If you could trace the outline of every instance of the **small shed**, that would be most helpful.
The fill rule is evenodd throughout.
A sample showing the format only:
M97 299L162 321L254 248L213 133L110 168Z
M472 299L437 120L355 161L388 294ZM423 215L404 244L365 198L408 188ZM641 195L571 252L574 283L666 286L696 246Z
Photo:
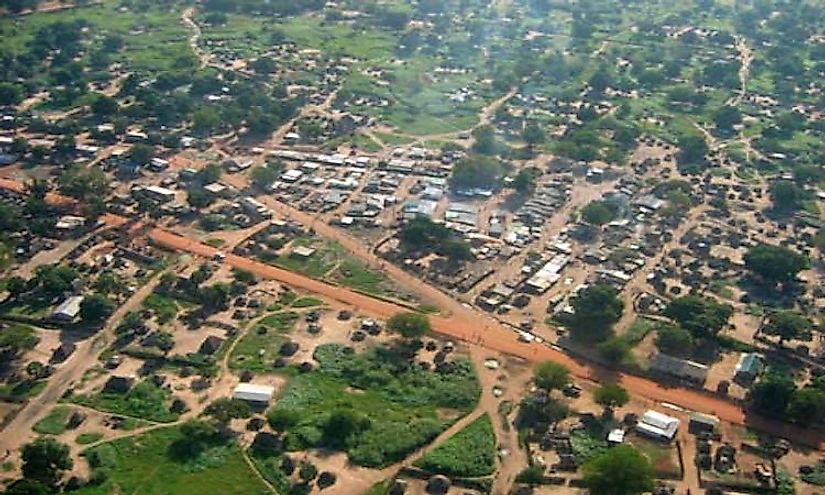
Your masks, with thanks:
M689 432L693 434L708 433L713 433L719 426L721 420L715 416L695 412L690 414L689 425Z
M734 381L741 384L750 384L760 375L764 367L762 358L759 354L753 353L742 353L735 368L734 377Z
M240 383L234 390L232 398L260 405L268 405L271 400L274 393L274 387L266 385L259 385L248 383Z
M223 344L225 339L217 336L212 335L207 337L203 342L200 347L198 353L206 355L211 355L217 352Z
M75 320L79 314L82 301L84 300L83 296L71 296L64 300L55 310L52 314L52 318L56 321L64 323L69 323Z

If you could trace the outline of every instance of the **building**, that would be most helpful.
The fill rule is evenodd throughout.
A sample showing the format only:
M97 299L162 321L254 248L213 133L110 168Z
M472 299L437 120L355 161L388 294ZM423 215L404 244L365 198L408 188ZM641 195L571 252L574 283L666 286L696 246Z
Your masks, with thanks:
M742 353L736 365L733 378L735 382L746 385L752 383L761 373L764 367L761 355L754 353Z
M250 402L259 405L268 405L271 400L274 393L274 387L265 385L257 385L249 383L239 383L233 392L233 398L239 400Z
M709 370L708 366L702 364L687 360L680 359L663 353L658 353L650 359L650 370L656 372L668 375L700 385L706 381Z
M55 225L55 228L61 233L70 233L85 226L86 220L84 217L75 216L69 215L65 215L60 218Z
M666 415L652 410L645 413L639 420L636 426L636 431L640 434L656 439L667 441L672 441L678 430L680 423L678 419Z
M706 432L713 433L717 430L720 424L720 420L715 416L695 412L690 414L689 425L689 432L693 434L697 434Z
M52 319L59 322L66 323L70 323L74 321L79 314L82 301L84 300L83 296L70 296L59 305L52 314Z
M172 201L175 199L176 193L174 190L169 189L158 186L151 185L140 189L140 192L152 199L159 202L164 203Z
M315 254L316 250L313 248L305 246L300 246L293 249L291 253L292 257L307 259L311 257Z

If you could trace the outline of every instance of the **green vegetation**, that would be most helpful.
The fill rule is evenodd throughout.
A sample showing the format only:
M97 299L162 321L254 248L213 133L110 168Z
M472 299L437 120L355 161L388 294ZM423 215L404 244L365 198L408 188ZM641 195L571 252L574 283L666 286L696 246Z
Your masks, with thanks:
M168 390L155 386L151 381L147 380L138 383L125 393L104 392L88 395L72 395L69 400L75 403L102 411L158 422L172 422L178 418L180 414L170 411L167 403L171 394Z
M84 433L79 435L75 438L75 442L79 445L87 445L98 442L103 438L103 434L98 432L92 432L90 433Z
M612 334L612 325L620 319L625 305L622 300L618 298L618 292L610 286L602 284L595 284L588 287L580 292L572 301L574 312L570 325L574 337L587 341L603 341Z
M59 435L66 431L68 419L72 412L71 408L64 406L57 406L50 411L49 414L36 423L34 427L34 431L41 434L55 435Z
M287 450L300 450L310 447L330 446L347 452L351 462L370 467L382 467L401 459L413 450L431 441L456 418L472 409L479 395L479 384L469 362L460 359L438 371L425 371L416 366L412 366L401 350L381 347L356 355L338 345L323 345L316 348L315 359L320 363L317 370L292 377L281 398L269 414L270 424L286 432L285 439Z
M179 310L177 302L171 297L156 293L152 293L144 299L143 306L152 311L160 324L171 322L176 317Z
M431 326L427 316L416 312L404 312L393 315L387 322L387 329L398 333L405 338L410 339L417 339L423 337L431 332Z
M236 344L229 358L229 366L235 370L246 370L258 372L273 371L273 363L279 356L280 346L287 341L287 336L293 328L299 317L298 313L292 312L281 312L268 315L257 322Z
M488 415L483 415L477 419L416 462L416 466L428 472L460 477L478 477L492 474L495 467L496 441L492 424Z
M219 493L243 495L261 495L270 493L243 459L241 449L233 441L217 440L192 448L192 435L184 435L184 427L170 427L151 431L138 436L113 441L87 450L84 454L93 470L93 477L103 481L99 484L91 484L75 492L81 495L105 495L115 490L124 492L151 495L182 495L194 493Z
M302 297L295 300L291 305L292 307L298 309L320 306L324 303L320 299L312 297Z
M586 463L583 467L585 484L592 495L638 495L652 490L654 485L654 471L648 458L638 450L628 445L620 445L606 451Z
M464 240L457 238L452 230L440 224L435 223L427 217L416 217L405 224L398 233L403 250L413 253L435 253L445 257L454 262L471 259L472 255L469 246Z
M570 381L570 374L568 369L562 365L551 361L547 361L538 365L534 368L534 382L536 386L547 391L560 390L564 388Z

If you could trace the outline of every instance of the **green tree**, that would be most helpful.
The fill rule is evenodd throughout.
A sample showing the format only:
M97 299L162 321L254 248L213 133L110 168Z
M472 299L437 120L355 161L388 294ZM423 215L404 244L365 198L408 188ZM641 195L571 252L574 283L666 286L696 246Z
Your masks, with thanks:
M76 199L83 201L94 198L103 198L108 195L110 182L103 172L99 168L87 169L81 165L73 165L64 171L58 179L58 183L61 193Z
M772 186L770 193L772 202L773 202L775 211L783 213L790 213L798 209L805 193L794 182L785 180L775 182Z
M430 333L431 329L430 321L426 315L415 312L402 312L394 315L387 321L387 328L390 330L400 334L405 338L410 339L418 339Z
M490 157L479 155L470 155L456 162L450 178L451 187L455 190L465 190L477 188L488 189L496 189L499 187L503 171L502 167L498 160Z
M709 150L707 143L702 135L690 133L692 134L684 134L678 138L678 145L680 149L680 153L679 155L682 161L689 164L702 160Z
M83 321L87 323L98 323L103 321L113 314L116 307L115 303L102 294L98 293L94 293L84 297L80 305L80 316Z
M583 480L591 495L639 495L643 493L652 491L654 487L654 471L647 457L630 445L620 445L606 451L583 466Z
M725 304L718 303L712 299L696 295L687 295L674 300L666 307L663 313L676 321L685 329L691 332L694 337L699 338L711 337L717 334L728 322L733 313L732 307Z
M622 300L618 298L618 292L611 286L604 284L595 284L589 286L578 293L572 302L574 313L572 317L570 326L573 331L574 336L588 340L604 340L612 331L612 325L620 319L625 305Z
M10 297L16 298L25 293L28 289L28 282L20 276L11 276L6 281L6 291L12 296Z
M805 388L794 393L788 406L787 413L787 418L802 425L814 425L819 423L825 419L825 391L820 390L813 388Z
M604 407L605 411L605 415L609 414L614 408L623 406L629 402L630 398L628 391L617 384L604 384L594 391L594 399L596 403Z
M783 311L777 311L769 316L764 329L767 334L778 336L780 340L780 344L784 344L785 341L799 338L804 336L811 328L811 322L804 316L794 311L787 310Z
M622 363L630 354L630 344L624 339L617 336L613 336L602 342L598 346L599 355L607 362L614 365Z
M733 129L733 126L740 124L742 121L742 115L738 108L730 105L724 105L714 112L713 119L716 126L719 130L729 131Z
M242 400L231 398L219 398L207 406L203 411L203 415L211 417L220 423L225 425L234 419L239 419L251 417L252 412L248 404Z
M564 366L558 363L551 361L547 361L537 365L534 369L533 378L536 386L547 391L560 390L564 388L570 381L570 374L568 369Z
M517 174L513 182L513 187L518 194L525 196L532 193L535 189L535 183L536 171L528 169L522 169Z
M220 116L215 109L208 107L202 107L193 114L192 119L192 127L194 132L200 135L204 135L208 134L216 129L220 126L221 120Z
M369 419L360 416L350 409L337 409L331 413L329 417L323 426L322 431L323 444L327 447L338 450L345 450L354 436L365 430L369 427Z
M113 98L102 94L99 94L94 100L91 105L91 109L94 114L101 117L106 117L111 116L117 113L119 109L118 101Z
M22 101L24 96L23 88L20 84L7 82L0 82L0 105L5 106L9 106L16 105Z
M270 426L274 431L283 432L297 425L300 420L300 414L296 411L288 409L277 409L277 408L270 411L267 415L267 420Z
M807 257L785 247L762 244L748 250L744 257L746 268L766 281L775 285L793 282L796 278L799 272L810 267L810 262Z
M22 351L34 349L40 340L36 332L33 328L26 325L18 324L14 324L9 327L0 331L0 355L7 357L14 357Z
M689 356L693 352L694 342L693 335L689 331L677 326L664 324L658 327L655 344L658 350L666 354L681 357Z
M52 495L55 493L53 488L38 481L26 479L21 479L12 483L5 491L5 495Z
M783 418L790 402L796 391L796 387L792 379L783 375L769 374L764 377L758 382L752 386L749 394L749 398L754 408L769 416L777 418Z
M606 224L615 219L617 211L604 201L592 201L583 208L581 212L584 221L591 225L600 226Z
M144 165L150 162L155 155L155 149L153 146L146 144L138 143L132 147L129 153L129 159L133 164L140 165Z
M250 177L253 184L258 187L265 190L278 180L281 173L285 167L282 162L273 162L253 168L250 173Z
M21 452L23 476L27 479L40 482L53 488L60 480L64 471L71 469L73 465L68 446L51 438L41 437L23 447Z
M529 122L524 128L522 132L522 137L527 144L531 148L544 142L545 138L545 134L541 128L538 124L534 122Z

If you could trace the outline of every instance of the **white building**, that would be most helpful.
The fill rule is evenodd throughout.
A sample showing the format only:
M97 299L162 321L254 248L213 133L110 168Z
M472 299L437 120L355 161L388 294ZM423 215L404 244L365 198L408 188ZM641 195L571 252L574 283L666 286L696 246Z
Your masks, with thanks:
M668 441L672 441L678 430L680 424L680 420L652 410L648 410L640 419L636 427L638 433L657 439Z
M257 404L267 405L270 402L274 393L274 387L265 385L259 385L248 383L239 383L233 391L233 398Z
M52 314L53 319L60 322L69 323L75 320L79 314L82 301L83 301L84 297L79 295L69 297L62 302L55 310Z

